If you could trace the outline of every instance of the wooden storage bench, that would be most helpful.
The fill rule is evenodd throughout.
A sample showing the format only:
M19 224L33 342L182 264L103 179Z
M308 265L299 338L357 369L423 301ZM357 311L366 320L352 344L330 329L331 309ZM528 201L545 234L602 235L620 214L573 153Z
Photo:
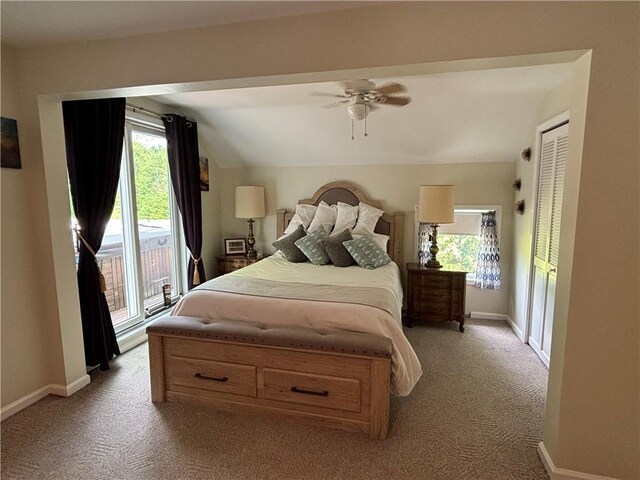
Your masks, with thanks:
M319 425L365 433L374 438L386 438L388 426L390 370L392 344L389 339L370 334L299 327L280 327L227 320L212 320L189 317L166 317L153 322L147 329L149 342L152 401L156 402L175 401L208 405L219 409L292 418Z

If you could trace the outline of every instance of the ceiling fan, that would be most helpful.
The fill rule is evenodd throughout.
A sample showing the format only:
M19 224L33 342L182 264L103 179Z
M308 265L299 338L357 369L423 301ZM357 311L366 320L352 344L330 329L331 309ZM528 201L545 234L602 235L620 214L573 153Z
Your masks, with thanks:
M364 137L368 136L366 129L366 120L369 113L383 105L398 106L404 106L411 102L411 97L405 96L395 96L394 94L403 93L407 91L406 87L401 84L393 82L384 83L378 86L372 81L364 79L357 80L345 81L340 84L344 91L344 94L332 94L321 92L311 93L315 96L324 96L336 98L340 98L343 100L324 106L330 108L347 104L347 112L352 121L352 139L354 139L354 121L365 120L365 128Z

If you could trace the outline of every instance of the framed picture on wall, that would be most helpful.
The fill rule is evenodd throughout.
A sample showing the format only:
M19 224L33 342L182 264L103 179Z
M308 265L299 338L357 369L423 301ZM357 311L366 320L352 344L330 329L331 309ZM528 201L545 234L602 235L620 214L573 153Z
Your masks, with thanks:
M225 255L246 255L247 251L247 246L245 238L225 238L224 241L225 251Z

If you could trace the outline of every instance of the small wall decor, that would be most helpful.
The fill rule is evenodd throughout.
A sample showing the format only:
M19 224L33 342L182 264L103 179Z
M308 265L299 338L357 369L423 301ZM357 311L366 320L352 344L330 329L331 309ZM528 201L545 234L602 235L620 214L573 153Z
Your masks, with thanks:
M521 158L526 161L530 161L531 155L531 149L532 148L528 147L524 149L523 149L521 153Z
M200 191L209 191L209 174L208 159L204 157L199 157L199 161L200 183Z
M18 138L17 123L15 119L1 117L1 140L0 165L4 168L8 168L21 169L21 161Z
M515 180L512 185L513 189L517 191L520 191L522 186L522 180L519 178Z
M526 200L522 199L516 202L514 207L515 213L520 214L518 215L523 215L525 210L525 201Z
M247 251L247 246L245 238L225 238L224 241L225 251L225 255L246 255Z

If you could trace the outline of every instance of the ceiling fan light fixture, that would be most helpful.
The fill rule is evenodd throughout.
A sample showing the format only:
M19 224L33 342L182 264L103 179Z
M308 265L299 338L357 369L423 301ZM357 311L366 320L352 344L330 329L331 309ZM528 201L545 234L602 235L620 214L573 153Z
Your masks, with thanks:
M347 106L347 112L350 118L356 121L360 121L366 118L370 111L370 107L365 103L355 103Z

